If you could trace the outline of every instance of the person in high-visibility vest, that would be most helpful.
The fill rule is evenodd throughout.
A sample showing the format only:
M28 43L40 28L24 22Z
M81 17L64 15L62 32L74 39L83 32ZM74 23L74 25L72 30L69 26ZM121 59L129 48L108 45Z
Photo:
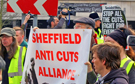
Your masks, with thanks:
M128 54L126 55L125 49L127 45L127 41L126 40L128 35L134 35L134 33L130 30L128 29L130 28L126 28L122 27L122 28L117 29L112 32L113 33L108 34L108 35L105 40L105 42L111 42L113 44L120 45L122 50L121 53L120 57L121 55L121 62L120 67L124 68L126 71L128 75L129 79L129 84L134 84L135 82L135 65L134 61L130 58L129 59ZM88 65L89 69L88 73L89 72L87 76L88 76L88 80L90 84L94 84L92 83L95 82L97 77L96 76L92 70L90 62ZM132 54L131 52L130 54Z
M96 34L97 34L97 43L99 44L104 42L104 39L102 34L101 31L100 27L101 21L97 13L95 12L96 13L92 13L88 16L91 18L95 20L95 25L94 29Z
M17 41L15 35L16 37L16 33L14 29L13 28L5 27L7 28L3 28L1 31L0 37L1 37L0 55L1 55L6 63L5 69L2 72L2 84L20 84L22 77L23 68L24 64L24 60L26 51L26 47L24 47L18 46Z

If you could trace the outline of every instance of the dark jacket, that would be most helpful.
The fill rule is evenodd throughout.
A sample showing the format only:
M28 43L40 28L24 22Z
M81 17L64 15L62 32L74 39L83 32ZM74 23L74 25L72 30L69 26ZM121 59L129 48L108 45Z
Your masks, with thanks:
M135 84L135 66L133 65L128 75L129 77L129 84Z
M104 81L103 84L128 84L129 81L128 76L125 69L122 68L119 68L120 69L112 70L112 71L110 71L110 73L104 78ZM88 78L88 81L91 82L89 84L94 84L95 81L96 81L95 78L94 79L92 83L92 79L91 78ZM95 84L100 84L98 80ZM94 75L94 74L93 74ZM92 76L91 77L92 77ZM95 76L94 76L95 77Z
M113 70L106 76L104 80L104 84L108 84L106 83L110 81L110 83L111 84L128 84L129 81L128 76L125 69L121 68L120 68L116 70ZM112 83L110 80L112 79Z
M59 22L54 28L55 29L62 29L63 23L64 25L65 19L63 18L61 18Z

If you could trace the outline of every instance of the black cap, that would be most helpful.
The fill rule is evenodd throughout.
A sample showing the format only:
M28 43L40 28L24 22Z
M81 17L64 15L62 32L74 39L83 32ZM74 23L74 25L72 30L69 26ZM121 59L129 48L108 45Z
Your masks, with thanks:
M74 20L74 23L84 23L89 25L93 27L94 29L95 27L95 21L91 18L81 17L83 18L81 18Z
M115 40L116 41L121 45L125 48L123 49L126 49L127 43L127 39L128 35L133 35L131 31L127 28L122 27L120 28L114 30L114 31L107 35L108 36Z
M100 18L97 13L92 13L88 16L91 18L95 20L96 22L96 20L100 20Z

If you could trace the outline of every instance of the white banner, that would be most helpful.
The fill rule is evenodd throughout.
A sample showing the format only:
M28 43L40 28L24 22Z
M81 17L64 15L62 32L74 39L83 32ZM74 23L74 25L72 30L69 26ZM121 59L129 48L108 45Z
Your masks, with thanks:
M33 32L31 28L31 30L29 40L28 48L26 56L24 70L21 84L86 84L87 66L83 64L87 61L88 61L89 56L90 46L92 31L91 29L84 29L86 30L78 29L37 29L36 32Z

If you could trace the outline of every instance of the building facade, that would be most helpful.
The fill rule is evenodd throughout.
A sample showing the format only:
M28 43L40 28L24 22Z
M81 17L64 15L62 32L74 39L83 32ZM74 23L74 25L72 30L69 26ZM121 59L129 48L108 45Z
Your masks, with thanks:
M135 0L58 0L58 6L60 6L62 2L63 3L92 3L90 4L98 3L96 4L100 3L104 3L112 5L116 5L120 6L122 10L123 10L125 14L129 25L133 25L132 26L135 30L135 23L134 25L135 21ZM47 21L49 18L49 16L47 15L38 15L37 18L38 22L37 26L40 28L46 28L47 26ZM88 17L91 12L76 12L76 15L74 16L70 16L71 23L69 27L73 27L74 25L73 20L79 17ZM12 19L12 23L9 25L12 27L17 26L15 25L19 26L21 25L22 15L23 14L17 14L17 16ZM28 22L28 30L30 27L30 25L31 27L33 23L33 19L30 19ZM102 13L100 12L98 13L101 18L102 14Z

